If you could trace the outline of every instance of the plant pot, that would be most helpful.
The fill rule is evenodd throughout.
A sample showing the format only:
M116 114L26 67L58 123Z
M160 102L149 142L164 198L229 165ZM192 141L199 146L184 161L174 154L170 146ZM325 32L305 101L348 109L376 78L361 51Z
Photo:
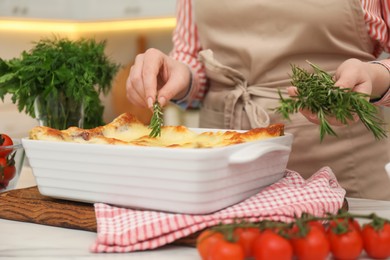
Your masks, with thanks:
M38 95L34 102L34 106L35 116L39 122L39 126L46 126L60 130L66 129L73 126L83 128L84 120L84 107L82 102L79 102L70 97L67 97L64 93L60 92L52 92L47 95Z

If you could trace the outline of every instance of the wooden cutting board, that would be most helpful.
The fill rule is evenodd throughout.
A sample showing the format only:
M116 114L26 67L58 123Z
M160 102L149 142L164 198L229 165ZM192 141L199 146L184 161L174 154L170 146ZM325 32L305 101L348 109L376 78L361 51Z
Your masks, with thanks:
M26 222L52 226L96 232L97 230L97 226L93 204L69 201L51 198L40 194L38 189L35 185L34 187L13 190L6 192L0 194L0 218L17 221ZM194 246L199 232L175 241L173 244L190 246Z
M97 227L93 204L82 203L56 199L44 196L39 193L38 188L35 186L29 188L21 189L17 189L2 193L0 193L0 218L25 222L75 229L91 231L96 232Z
M38 189L35 185L34 187L13 190L6 192L0 194L0 218L17 221L34 223L39 224L95 232L97 231L97 227L93 204L56 199L50 197L44 196L39 193ZM201 231L200 231L187 237L177 240L172 244L190 246L195 246L197 237ZM348 210L348 204L346 200L344 200L343 208Z

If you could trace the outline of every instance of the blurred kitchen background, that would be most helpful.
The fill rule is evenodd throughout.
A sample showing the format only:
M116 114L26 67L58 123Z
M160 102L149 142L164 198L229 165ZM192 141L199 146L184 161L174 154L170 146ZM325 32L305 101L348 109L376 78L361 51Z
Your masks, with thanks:
M101 97L105 106L104 119L107 123L123 112L130 111L144 121L148 120L150 116L150 111L137 108L130 105L127 101L125 95L125 83L129 69L136 55L151 47L159 49L167 54L172 48L171 38L175 22L175 10L176 0L39 0L0 0L0 57L4 59L10 59L14 57L19 57L22 51L31 49L34 42L44 37L61 36L72 39L85 38L90 38L107 41L106 54L113 60L123 66L114 80L111 93ZM19 138L27 136L30 129L38 124L36 120L17 110L16 106L8 96L3 103L0 99L0 133L6 133L15 138ZM197 111L184 111L174 105L169 105L164 112L166 125L186 125L190 127L196 127L198 123Z
M0 0L0 58L7 59L19 56L22 51L31 49L33 42L45 37L50 37L54 35L67 37L71 39L86 38L92 37L98 40L107 40L106 54L112 59L123 66L113 83L111 94L101 97L105 106L104 119L107 123L123 112L130 111L146 123L150 117L150 111L131 106L127 101L125 95L125 83L129 69L137 53L142 52L148 48L153 47L167 53L171 50L172 45L171 38L175 23L175 12L176 0L23 0ZM17 109L8 96L3 103L0 99L0 132L7 133L15 138L27 137L29 129L38 124L36 120L17 110ZM164 109L165 125L185 125L191 127L198 127L198 111L184 111L174 105L170 105ZM387 117L390 118L390 114L386 108Z

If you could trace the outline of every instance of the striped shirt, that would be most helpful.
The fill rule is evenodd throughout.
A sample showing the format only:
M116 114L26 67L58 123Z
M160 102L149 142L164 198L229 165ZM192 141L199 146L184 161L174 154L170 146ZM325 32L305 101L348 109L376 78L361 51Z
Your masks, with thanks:
M205 71L202 63L198 61L197 57L198 53L202 49L197 32L197 27L193 17L192 0L178 0L176 12L177 25L173 33L173 49L170 54L173 58L189 65L192 72L192 84L187 95L179 103L191 100L191 107L198 107L204 96L207 91L207 81ZM377 45L373 53L377 58L383 52L390 52L390 0L360 0L364 14L364 18L369 35ZM389 91L375 104L390 106L390 91ZM385 59L381 61L385 67L390 68L390 59Z

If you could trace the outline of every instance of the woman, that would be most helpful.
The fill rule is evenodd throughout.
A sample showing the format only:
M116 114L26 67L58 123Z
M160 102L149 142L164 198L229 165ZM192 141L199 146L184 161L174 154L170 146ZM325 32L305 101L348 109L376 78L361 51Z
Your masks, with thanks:
M337 137L327 137L320 143L318 126L309 122L317 119L308 113L294 115L291 121L285 121L271 110L279 105L278 88L287 97L294 94L294 89L290 87L291 63L310 70L306 59L334 75L337 86L348 88L379 98L378 105L389 105L390 60L383 60L379 63L373 63L383 50L389 51L390 0L379 1L371 0L335 0L323 1L309 0L292 2L287 0L275 1L258 0L242 1L226 0L220 1L192 0L178 0L177 25L173 36L174 48L169 58L158 50L151 49L137 56L127 82L127 95L130 102L151 108L156 96L162 106L173 100L188 107L201 105L200 127L216 128L247 129L284 121L287 131L294 135L293 149L287 167L298 172L307 178L323 166L331 166L341 185L348 191L346 196L390 200L390 181L383 167L389 161L387 140L377 141L359 120L346 127L336 127Z

